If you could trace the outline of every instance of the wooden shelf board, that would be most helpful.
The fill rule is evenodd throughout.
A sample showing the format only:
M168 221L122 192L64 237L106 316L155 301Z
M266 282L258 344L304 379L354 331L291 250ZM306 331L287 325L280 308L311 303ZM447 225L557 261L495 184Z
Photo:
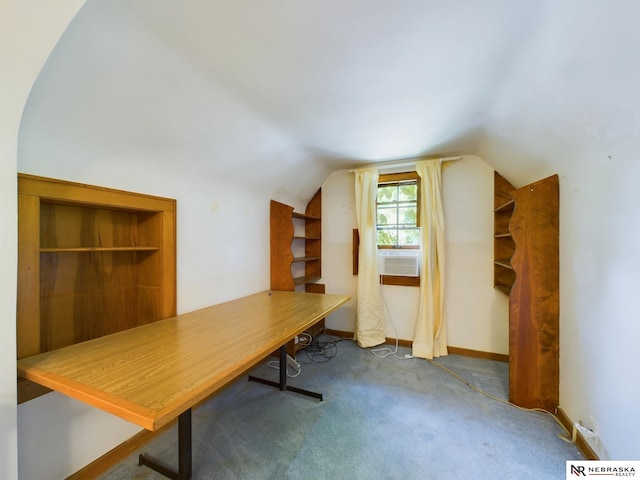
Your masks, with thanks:
M494 285L494 288L498 290L507 295L510 295L510 292L512 287L511 285L507 285L497 284L499 285Z
M495 259L494 264L508 269L513 270L513 268L510 263L509 260L496 260Z
M311 216L295 212L292 213L292 218L305 220L312 221L317 221L321 220L319 217Z
M160 247L149 247L129 246L127 247L54 247L40 248L40 253L60 253L83 252L117 252L140 251L158 251Z
M514 200L512 199L510 199L510 200L500 205L493 210L496 212L497 212L510 209L513 208L514 204Z
M318 276L301 276L303 277L298 277L294 278L294 283L296 286L301 285L307 283L312 283L320 279L320 277Z
M293 263L304 262L319 260L322 258L319 256L306 256L304 257L294 257L293 259Z

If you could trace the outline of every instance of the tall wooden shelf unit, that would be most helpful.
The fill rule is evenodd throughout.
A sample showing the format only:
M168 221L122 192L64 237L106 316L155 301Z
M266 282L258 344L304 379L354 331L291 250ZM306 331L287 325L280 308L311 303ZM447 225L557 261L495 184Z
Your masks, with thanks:
M495 193L494 284L497 289L509 295L509 398L514 404L529 408L541 408L554 412L559 404L559 182L557 174L517 189L495 172Z
M270 289L291 291L304 288L305 292L318 293L326 293L324 284L317 283L321 277L321 214L322 206L321 189L319 189L306 206L304 213L294 212L294 207L272 200L270 207ZM324 320L316 324L310 334L315 336L324 329ZM288 353L293 356L298 347L293 343L288 346ZM300 264L304 268L297 268Z
M511 264L511 258L515 250L515 245L509 227L509 223L515 204L513 199L510 194L515 188L503 177L497 171L494 174L494 287L499 290L508 295L515 280L515 273Z
M17 355L19 359L159 320L176 315L176 200L22 174L18 174L18 262L17 335ZM18 402L26 401L49 391L30 382L18 379Z

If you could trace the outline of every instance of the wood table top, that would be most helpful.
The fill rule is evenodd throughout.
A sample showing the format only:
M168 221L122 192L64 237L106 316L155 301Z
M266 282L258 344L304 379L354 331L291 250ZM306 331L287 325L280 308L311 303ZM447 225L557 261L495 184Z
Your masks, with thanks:
M278 291L266 291L210 307L23 359L18 361L18 375L118 416L149 430L156 430L206 398L269 355L275 350L347 302L349 296Z

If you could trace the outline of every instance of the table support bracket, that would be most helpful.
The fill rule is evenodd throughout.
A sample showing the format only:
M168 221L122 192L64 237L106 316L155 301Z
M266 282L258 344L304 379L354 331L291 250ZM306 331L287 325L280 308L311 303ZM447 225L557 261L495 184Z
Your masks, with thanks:
M139 466L143 465L155 471L172 480L190 480L192 471L192 438L191 409L189 409L178 416L178 470L177 472L170 467L144 453L139 455Z
M323 394L287 385L287 356L286 345L282 345L279 350L279 382L276 382L261 378L249 375L249 381L253 381L278 388L282 391L289 391L311 397L323 401Z

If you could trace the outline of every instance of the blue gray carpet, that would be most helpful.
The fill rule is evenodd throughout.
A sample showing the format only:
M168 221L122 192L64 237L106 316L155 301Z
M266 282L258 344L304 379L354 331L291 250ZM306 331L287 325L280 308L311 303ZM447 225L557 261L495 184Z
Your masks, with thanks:
M437 366L420 359L377 358L368 350L359 349L351 340L336 343L334 358L317 357L314 362L302 352L297 356L303 368L299 376L289 380L289 384L324 393L324 402L240 379L193 412L193 479L242 480L378 480L410 480L565 479L565 460L583 459L575 446L561 440L557 435L564 433L552 417L543 413L523 411L482 395ZM435 360L471 384L492 395L504 399L508 397L508 364L454 355ZM139 479L144 480L165 478L145 467L137 467L137 452L101 476L101 480ZM177 466L177 432L175 426L144 447L143 451ZM277 380L277 372L263 363L252 373ZM410 349L399 347L398 354L402 358Z

